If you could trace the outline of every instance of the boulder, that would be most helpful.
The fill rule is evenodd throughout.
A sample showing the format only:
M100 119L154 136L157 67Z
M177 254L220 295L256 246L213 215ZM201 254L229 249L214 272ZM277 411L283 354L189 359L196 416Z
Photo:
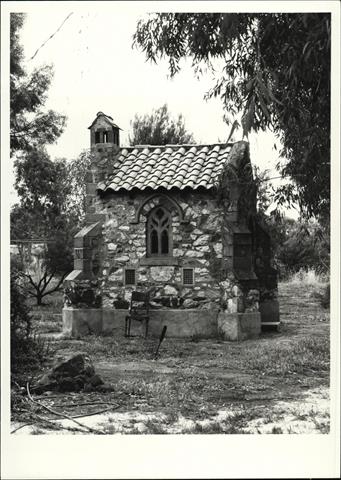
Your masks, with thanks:
M32 391L39 394L48 391L58 391L62 392L75 391L80 391L85 389L89 391L103 385L104 383L100 376L96 374L91 359L87 356L81 353L77 353L62 361L58 361L50 371L39 378L37 383L32 389Z
M52 370L54 376L58 377L63 376L67 376L74 377L80 374L83 374L90 377L95 374L95 370L92 363L90 358L80 353L78 353L69 357L65 360L58 363Z

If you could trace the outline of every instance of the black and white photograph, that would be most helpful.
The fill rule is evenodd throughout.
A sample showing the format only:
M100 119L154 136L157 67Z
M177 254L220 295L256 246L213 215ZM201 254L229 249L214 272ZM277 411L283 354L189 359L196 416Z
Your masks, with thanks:
M340 205L339 201L340 71L340 4L336 2L244 2L156 2L1 2L2 42L2 347L3 415L8 415L6 471L16 455L14 445L34 445L86 441L95 446L104 436L108 445L123 445L128 465L123 478L146 478L146 467L128 469L141 442L187 442L189 459L196 439L213 453L212 441L244 444L239 469L247 462L249 442L256 443L260 456L271 457L261 442L268 442L285 465L291 458L275 442L300 442L309 457L308 441L312 440L311 461L290 473L315 478L310 468L318 462L315 452L329 450L330 460L315 473L337 479L339 470L339 277ZM39 478L66 478L33 465L26 468L13 462L7 478L25 478L23 471ZM267 470L241 474L238 478L283 477L283 471L269 465ZM206 473L226 478L237 473L226 465L235 459L216 458L220 469ZM200 478L201 445L193 472L182 478ZM177 478L171 465L157 472L158 478ZM68 478L99 478L90 470ZM153 463L153 452L146 448L143 462ZM111 478L121 478L112 464ZM28 458L22 447L16 457ZM131 450L127 441L138 442Z

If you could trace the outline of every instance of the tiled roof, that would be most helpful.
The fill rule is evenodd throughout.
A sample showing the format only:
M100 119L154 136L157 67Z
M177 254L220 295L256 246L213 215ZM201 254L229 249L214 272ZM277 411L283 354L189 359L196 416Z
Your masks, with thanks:
M162 187L168 190L175 188L183 189L187 187L194 189L201 187L208 189L213 187L227 160L232 144L214 144L212 145L185 145L145 146L125 147L121 149L114 164L112 173L106 181L101 183L96 187L100 190L105 191L110 189L114 191L138 189L143 190L147 188L156 189Z
M113 122L113 118L111 116L107 115L102 112L98 112L95 119L94 119L92 123L88 128L88 129L92 129L91 128L97 120L99 116L100 117L104 117L108 123L114 127L119 128L117 129L123 130L119 127Z

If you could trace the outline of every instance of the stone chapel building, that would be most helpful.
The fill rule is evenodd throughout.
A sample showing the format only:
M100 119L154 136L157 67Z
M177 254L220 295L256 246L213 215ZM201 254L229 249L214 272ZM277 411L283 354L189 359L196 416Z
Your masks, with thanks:
M262 325L278 325L277 272L271 266L270 237L256 218L256 190L253 179L249 153L249 143L242 141L231 144L180 145L120 147L120 129L109 115L99 112L89 128L93 158L87 175L85 227L75 236L74 255L74 271L66 278L63 317L64 330L75 336L91 333L123 335L124 322L132 291L150 291L150 335L159 335L165 324L168 336L185 336L220 337L231 340L239 340L259 335ZM136 325L134 332L138 334L140 326Z

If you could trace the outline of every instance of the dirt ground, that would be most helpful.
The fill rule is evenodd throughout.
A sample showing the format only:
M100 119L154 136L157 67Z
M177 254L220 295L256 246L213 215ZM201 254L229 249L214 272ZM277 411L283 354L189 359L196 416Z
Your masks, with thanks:
M329 433L329 311L323 309L315 297L313 287L301 288L288 283L280 285L281 326L279 332L263 332L261 338L238 343L194 338L188 340L165 338L157 360L153 359L157 343L157 339L97 337L93 336L78 340L63 339L50 332L51 362L58 357L62 358L72 353L83 352L91 357L97 373L112 387L112 391L104 393L47 394L33 397L40 403L75 420L59 417L36 405L34 414L31 418L17 416L13 418L12 429L17 434L113 433L153 434L176 433L278 433Z

